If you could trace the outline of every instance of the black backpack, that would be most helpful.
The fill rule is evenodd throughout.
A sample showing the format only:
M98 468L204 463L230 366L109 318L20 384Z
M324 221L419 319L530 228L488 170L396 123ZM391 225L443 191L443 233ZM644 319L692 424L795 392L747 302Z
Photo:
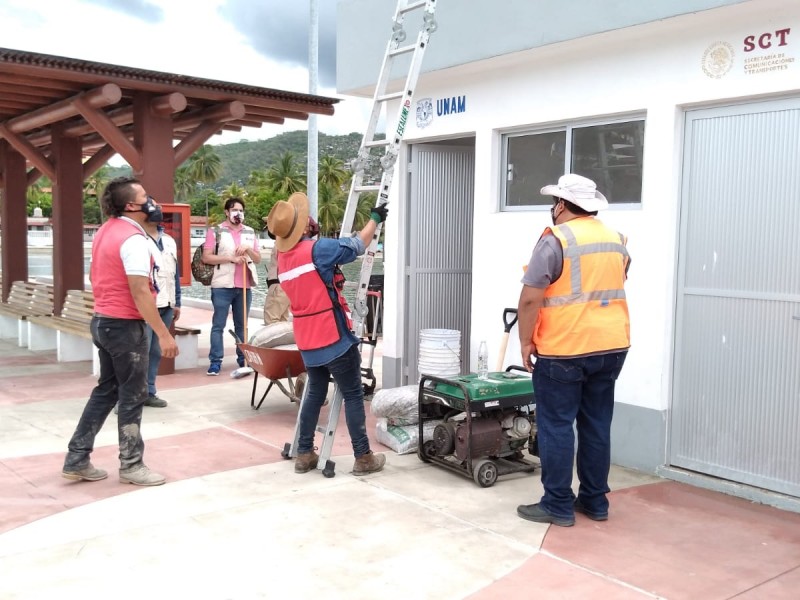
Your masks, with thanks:
M191 262L191 268L192 274L196 281L205 286L210 286L213 277L214 265L210 265L203 262L202 258L203 254L204 243L201 243L196 249ZM214 254L218 254L220 230L218 226L214 227L215 239L215 245Z

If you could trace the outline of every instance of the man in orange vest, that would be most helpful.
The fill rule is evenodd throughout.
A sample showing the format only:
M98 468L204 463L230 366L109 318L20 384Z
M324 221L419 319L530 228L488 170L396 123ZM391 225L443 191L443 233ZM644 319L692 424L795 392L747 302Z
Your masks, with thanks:
M596 521L607 521L609 504L607 499L610 462L610 432L614 403L614 388L630 346L629 319L624 287L630 260L624 236L608 228L595 217L598 210L607 208L608 203L592 181L575 173L559 177L558 184L543 187L540 194L554 197L551 213L554 226L545 229L534 250L522 281L523 287L518 304L519 332L523 364L532 375L536 406L537 436L544 494L539 503L519 506L516 514L527 520L572 527L577 511ZM577 472L580 483L577 499L572 490L573 459L575 455L574 422L578 433Z
M352 262L364 252L374 235L377 225L386 220L387 210L385 205L373 208L370 220L358 235L336 239L322 238L315 241L308 237L309 204L305 193L294 193L288 199L275 204L267 218L270 233L275 236L275 247L278 252L278 279L291 304L295 341L301 352L308 374L306 396L300 407L297 453L294 472L305 473L315 468L319 459L313 448L315 432L321 408L325 402L330 378L334 379L344 399L345 417L355 458L353 475L364 475L382 470L386 460L385 456L371 452L366 426L359 340L350 330L350 324L334 281L334 272L337 265Z

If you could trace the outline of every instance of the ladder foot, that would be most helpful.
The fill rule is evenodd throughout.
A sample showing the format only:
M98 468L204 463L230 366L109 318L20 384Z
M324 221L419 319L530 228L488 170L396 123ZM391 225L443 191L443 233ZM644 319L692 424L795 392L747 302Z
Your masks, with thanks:
M335 462L331 461L332 460L327 460L324 468L321 473L327 478L331 478L335 476Z
M281 455L284 459L288 459L287 460L292 458L291 453L291 443L285 443L283 450L281 451Z

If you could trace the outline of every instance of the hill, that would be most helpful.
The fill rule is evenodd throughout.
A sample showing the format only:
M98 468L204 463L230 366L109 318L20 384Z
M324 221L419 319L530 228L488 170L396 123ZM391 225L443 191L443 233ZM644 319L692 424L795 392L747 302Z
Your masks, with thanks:
M253 141L244 140L230 144L214 145L214 149L222 161L222 173L219 179L210 186L219 192L234 182L240 185L246 184L251 172L255 170L266 170L275 164L284 153L291 152L304 173L307 160L307 133L305 130L286 132L265 140ZM354 132L349 134L336 136L319 133L318 150L319 156L331 155L343 161L346 166L357 156L363 134ZM380 168L377 160L373 160L367 170L366 180L380 180ZM109 167L109 177L124 175L130 175L130 168L126 165L121 167ZM376 148L371 152L376 157L380 155L381 150Z

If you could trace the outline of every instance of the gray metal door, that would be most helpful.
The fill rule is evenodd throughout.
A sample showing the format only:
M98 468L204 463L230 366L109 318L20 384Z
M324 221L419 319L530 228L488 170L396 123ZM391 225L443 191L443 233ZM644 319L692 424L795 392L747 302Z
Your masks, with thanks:
M688 112L686 116L674 374L669 457L672 465L798 497L800 492L800 262L800 98Z
M471 138L468 146L417 144L412 146L411 153L406 271L408 275L406 306L408 311L406 322L404 368L410 384L418 381L417 361L419 346L419 330L432 328L457 330L461 332L461 357L462 373L468 368L469 352L472 280L474 173L474 148Z

